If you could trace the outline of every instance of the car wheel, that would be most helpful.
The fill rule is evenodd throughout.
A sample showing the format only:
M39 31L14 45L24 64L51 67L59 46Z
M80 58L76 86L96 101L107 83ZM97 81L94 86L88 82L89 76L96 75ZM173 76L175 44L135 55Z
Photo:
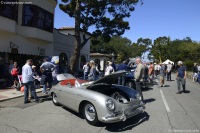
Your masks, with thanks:
M59 104L57 100L57 97L55 93L53 93L52 96L52 100L54 105L56 106L60 105Z
M92 104L88 102L87 102L84 107L83 109L83 113L86 120L89 124L93 125L97 125L99 122L96 110L93 104Z
M134 82L130 81L126 81L125 86L127 86L131 88L135 89L135 87L136 87Z

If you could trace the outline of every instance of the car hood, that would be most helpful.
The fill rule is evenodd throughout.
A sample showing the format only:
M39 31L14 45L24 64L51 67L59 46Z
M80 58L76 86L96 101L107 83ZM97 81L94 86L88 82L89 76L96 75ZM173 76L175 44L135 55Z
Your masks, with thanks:
M91 83L90 85L93 85L101 83L108 84L114 84L115 81L120 77L126 73L126 71L120 71L113 73L104 77L97 80Z

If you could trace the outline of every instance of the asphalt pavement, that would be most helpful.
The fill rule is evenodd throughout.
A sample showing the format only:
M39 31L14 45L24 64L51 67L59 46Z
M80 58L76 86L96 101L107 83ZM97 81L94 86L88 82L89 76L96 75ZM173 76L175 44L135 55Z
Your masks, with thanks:
M92 126L87 123L82 117L82 116L68 109L61 106L54 106L50 98L39 93L38 92L39 97L45 101L41 103L35 103L34 100L29 104L23 104L23 97L18 98L0 102L0 133L67 133L104 133L113 132L136 133L192 133L200 133L200 86L198 83L194 83L189 79L187 79L187 86L186 84L187 93L176 94L177 90L177 86L174 75L172 77L173 81L170 82L168 81L165 82L165 87L159 87L159 85L154 85L154 86L143 91L144 97L146 103L146 107L145 112L130 119L126 121L112 124L101 124L97 126ZM155 81L159 81L156 78Z

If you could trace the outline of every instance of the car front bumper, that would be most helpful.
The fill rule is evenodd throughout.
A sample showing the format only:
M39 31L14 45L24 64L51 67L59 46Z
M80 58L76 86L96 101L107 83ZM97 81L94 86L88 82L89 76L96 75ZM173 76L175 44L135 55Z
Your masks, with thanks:
M109 116L103 117L102 118L102 122L107 123L111 123L123 121L126 121L127 119L137 115L143 112L144 112L145 107L143 102L142 104L138 105L139 106L134 107L124 110L116 112L112 112L114 113L107 115Z

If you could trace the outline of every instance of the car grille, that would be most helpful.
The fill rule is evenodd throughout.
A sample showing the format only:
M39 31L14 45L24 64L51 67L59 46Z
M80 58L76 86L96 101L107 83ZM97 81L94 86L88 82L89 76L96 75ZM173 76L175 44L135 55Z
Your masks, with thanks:
M129 118L138 114L142 112L143 112L143 107L138 107L140 108L134 109L135 108L131 109L125 110L125 114L127 118Z

